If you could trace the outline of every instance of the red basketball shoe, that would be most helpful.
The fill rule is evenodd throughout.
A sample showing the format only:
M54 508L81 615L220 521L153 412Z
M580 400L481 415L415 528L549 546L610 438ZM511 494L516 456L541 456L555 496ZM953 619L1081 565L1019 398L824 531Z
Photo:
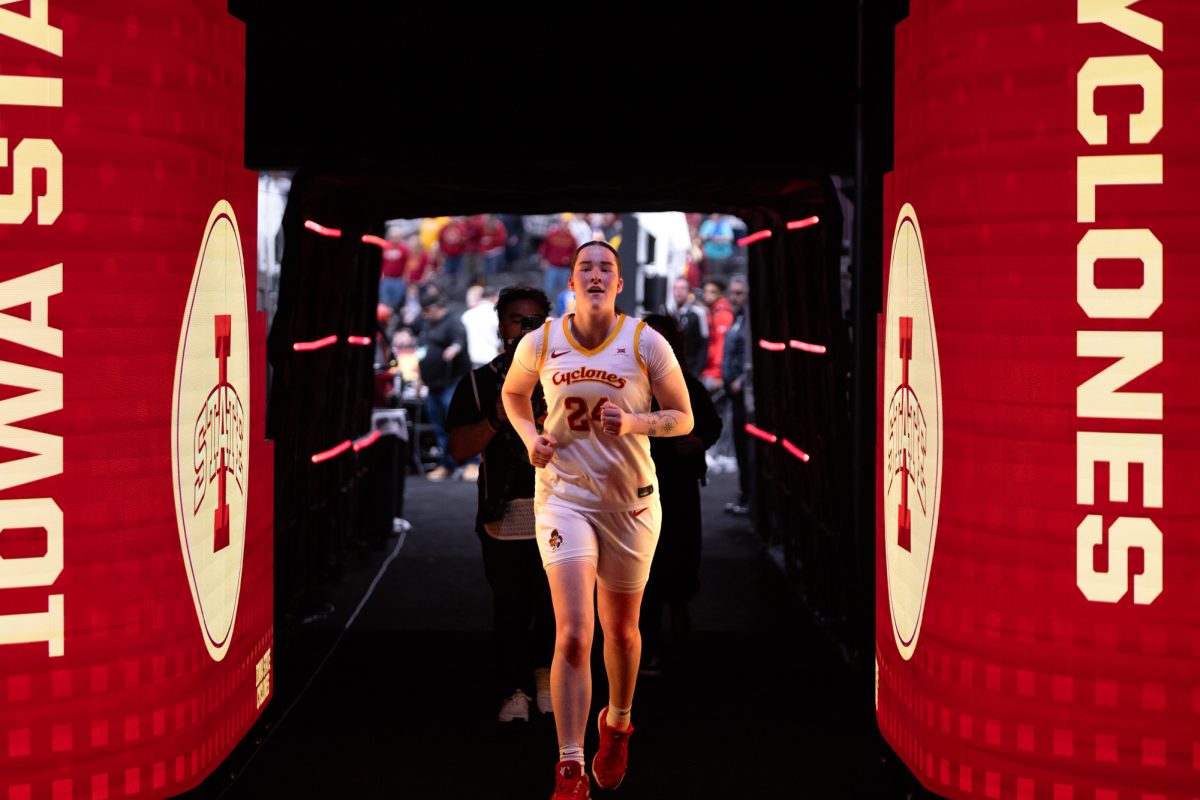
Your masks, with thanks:
M628 740L634 729L631 725L626 731L619 731L606 724L607 705L598 714L598 724L600 735L599 748L593 760L592 767L593 776L598 787L610 790L618 788L625 775L628 758Z
M590 800L589 780L583 769L583 765L578 762L569 760L562 760L556 766L556 773L555 790L551 800Z

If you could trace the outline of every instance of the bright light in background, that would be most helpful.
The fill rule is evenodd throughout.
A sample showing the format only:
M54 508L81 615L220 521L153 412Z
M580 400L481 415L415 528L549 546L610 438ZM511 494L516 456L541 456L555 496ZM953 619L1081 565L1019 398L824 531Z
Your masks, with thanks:
M820 354L826 353L827 349L825 345L812 344L793 339L789 341L789 345L795 349Z
M389 243L383 238L369 234L364 234L361 238L362 243L373 244L385 249L389 247Z
M346 451L351 448L352 444L350 440L347 440L328 450L314 454L311 458L312 463L316 464L332 458Z
M781 342L774 342L763 339L759 340L759 346L763 349L776 352L782 351L787 349L787 345Z
M775 443L779 439L776 435L763 430L751 424L748 423L744 426L747 433L770 443Z
M381 433L378 429L356 440L353 443L353 448L355 452L358 452L374 443L380 438Z
M321 235L336 238L342 236L342 231L338 229L330 228L321 225L311 220L305 220L304 227Z
M293 344L293 351L310 351L320 349L336 343L337 339L337 335L330 335L318 340L307 342L297 342Z
M371 338L364 336L349 336L347 339L348 343L352 345L368 346L372 343Z
M805 228L816 224L820 221L818 216L814 215L800 220L790 221L787 224L787 230L795 230Z
M785 438L780 441L780 442L784 449L802 461L807 463L810 459L810 456L805 452L793 444Z
M769 230L763 230L748 235L737 240L737 245L743 247L764 239L770 238L773 233Z

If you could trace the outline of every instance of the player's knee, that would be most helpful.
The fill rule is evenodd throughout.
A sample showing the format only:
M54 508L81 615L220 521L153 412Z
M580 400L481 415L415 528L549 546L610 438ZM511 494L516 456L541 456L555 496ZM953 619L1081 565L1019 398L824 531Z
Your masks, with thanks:
M559 625L556 632L555 650L560 654L570 663L577 666L587 662L590 658L592 643L592 636L590 630L585 629L583 625L574 625L569 623L565 625Z
M640 634L637 621L633 620L631 625L629 621L624 621L620 624L605 629L605 638L612 646L622 651L630 651L640 642Z

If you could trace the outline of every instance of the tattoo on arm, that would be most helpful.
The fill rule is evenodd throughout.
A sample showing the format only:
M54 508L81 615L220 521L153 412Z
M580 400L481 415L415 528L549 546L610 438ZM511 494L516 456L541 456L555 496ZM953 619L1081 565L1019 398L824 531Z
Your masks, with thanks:
M662 430L662 436L671 436L676 426L676 422L672 415L661 412L654 412L646 414L642 414L637 417L647 426L647 435L653 437L658 436L660 425Z

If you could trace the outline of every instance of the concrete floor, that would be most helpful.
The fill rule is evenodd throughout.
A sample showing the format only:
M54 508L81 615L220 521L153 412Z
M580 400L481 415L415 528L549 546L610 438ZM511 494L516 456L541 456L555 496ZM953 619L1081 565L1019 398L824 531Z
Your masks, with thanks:
M231 798L549 798L557 754L552 717L500 727L490 690L491 600L473 527L475 486L459 482L435 483L409 476L405 512L413 528L354 623L339 640L348 619L398 540L351 563L339 584L328 589L335 613L276 643L276 695L240 749L192 796ZM705 517L701 590L691 605L694 630L661 677L640 679L634 709L637 733L632 741L630 769L619 795L626 798L902 798L925 794L885 747L875 728L871 701L828 641L811 626L748 521L721 511L736 494L736 477L718 474L702 492ZM594 710L604 703L606 689L600 661L594 659ZM589 762L595 748L596 730L591 723L586 744Z

